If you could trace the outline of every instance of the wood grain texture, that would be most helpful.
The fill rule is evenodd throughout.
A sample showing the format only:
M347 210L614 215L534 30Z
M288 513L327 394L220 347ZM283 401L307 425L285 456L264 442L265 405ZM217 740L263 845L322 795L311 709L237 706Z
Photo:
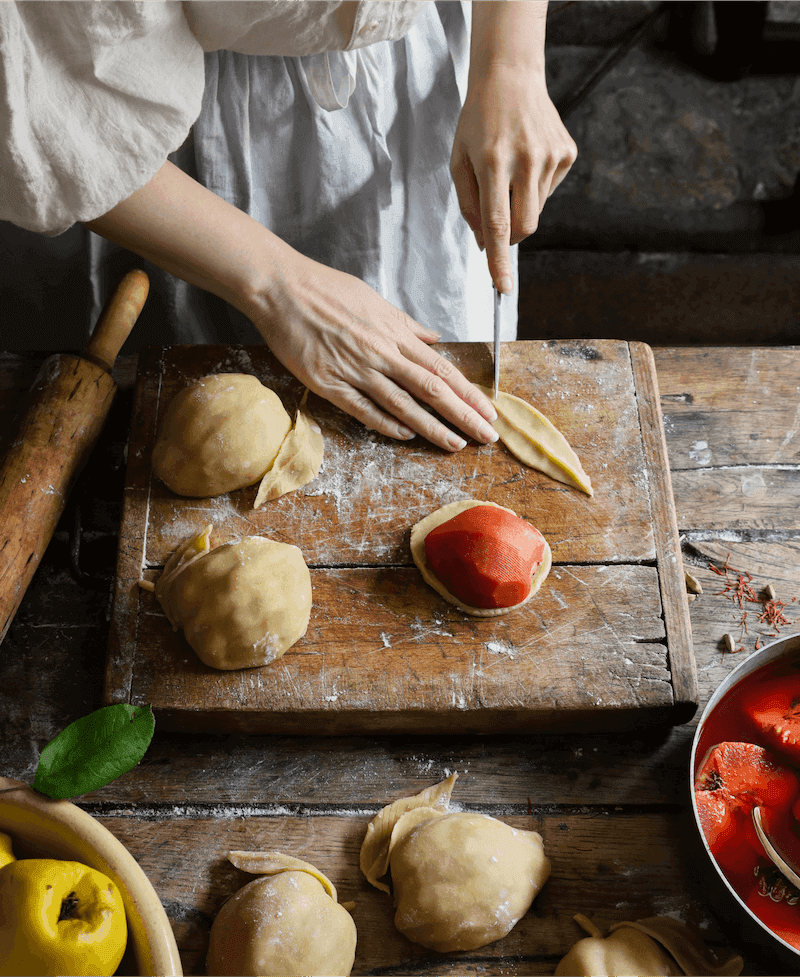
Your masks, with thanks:
M249 878L223 865L221 851L228 842L272 844L314 861L359 902L356 918L364 932L357 960L359 974L552 974L561 955L582 934L572 920L574 911L584 911L602 925L661 912L698 924L710 943L728 942L744 955L746 975L796 974L797 961L779 962L762 936L752 936L707 869L692 829L688 790L689 752L699 712L689 724L600 734L579 727L567 734L295 736L165 732L158 719L155 739L140 766L78 802L118 834L152 879L173 923L187 974L201 973L211 916L227 893ZM704 591L690 606L701 706L756 642L754 627L737 655L723 654L720 640L736 620L708 562L747 568L759 589L772 581L794 624L782 633L797 631L800 621L800 543L790 479L774 482L772 529L765 524L758 507L741 505L735 531L719 523L716 481L725 486L732 465L790 473L798 465L796 378L800 373L800 349L654 348L685 566L701 581ZM529 827L528 799L555 863L550 880L513 940L488 949L485 955L428 956L391 932L391 910L378 891L362 890L354 858L363 826L385 801L418 791L454 771L458 772L457 803ZM56 534L8 633L0 660L0 728L5 774L31 781L41 747L69 722L101 704L108 593L84 589L68 572L66 533ZM112 448L92 454L85 477L91 490L85 561L112 583L121 490L105 476L125 451L137 361L123 357L114 369L121 391L108 426ZM0 355L0 426L34 378L38 359ZM714 453L708 465L696 442L705 440ZM372 935L374 926L388 938L385 945Z
M611 819L577 811L545 812L534 808L531 815L506 816L501 819L514 827L540 831L552 868L551 876L529 911L504 939L471 952L438 954L409 942L394 928L391 898L367 884L358 867L358 853L371 812L351 811L335 817L296 817L276 811L273 816L250 816L248 812L230 811L228 817L201 817L183 822L179 838L169 817L138 824L125 818L103 817L102 822L139 856L139 862L157 890L173 922L186 974L202 974L210 925L224 901L253 877L232 867L226 860L227 850L281 850L312 862L333 880L342 901L356 902L352 913L358 929L358 943L354 973L448 974L473 969L484 974L524 974L552 973L557 962L582 935L571 918L576 912L585 913L604 929L615 923L656 913L677 915L709 930L710 943L722 938L697 895L687 895L682 883L683 870L682 837L688 826L669 811L654 813L628 812ZM619 881L624 878L627 897L620 897ZM193 856L200 850L204 854L199 865ZM659 851L655 863L646 852Z
M525 467L500 447L470 446L453 456L422 443L408 446L365 431L354 421L313 396L308 403L325 436L325 458L320 476L304 488L254 511L255 486L214 499L179 499L151 475L148 462L161 417L172 396L191 379L215 372L251 372L279 393L291 414L303 390L264 348L172 348L144 353L135 399L108 668L106 701L152 702L166 728L348 735L359 732L494 732L530 729L567 730L580 721L598 730L683 721L697 704L688 614L680 604L684 588L654 371L646 347L610 342L589 346L564 343L514 343L502 349L504 386L540 406L576 449L596 488L592 499ZM308 634L278 662L262 669L224 673L202 666L181 635L172 632L152 595L136 593L139 576L154 578L175 546L210 522L215 526L212 543L254 533L299 545L312 571L314 605ZM442 505L460 498L483 498L507 506L542 529L552 546L555 565L547 585L525 609L507 616L479 620L459 614L422 582L410 559L408 540L413 523ZM453 344L442 349L468 377L486 383L492 362L483 344Z

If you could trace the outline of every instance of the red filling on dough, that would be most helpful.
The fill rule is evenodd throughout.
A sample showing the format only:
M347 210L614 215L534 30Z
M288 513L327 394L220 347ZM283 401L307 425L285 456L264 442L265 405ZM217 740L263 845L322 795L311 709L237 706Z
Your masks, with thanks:
M435 575L453 596L469 607L490 609L512 607L526 599L530 591L532 578L543 559L546 545L544 538L537 529L511 512L489 505L472 506L429 532L424 541L426 560Z

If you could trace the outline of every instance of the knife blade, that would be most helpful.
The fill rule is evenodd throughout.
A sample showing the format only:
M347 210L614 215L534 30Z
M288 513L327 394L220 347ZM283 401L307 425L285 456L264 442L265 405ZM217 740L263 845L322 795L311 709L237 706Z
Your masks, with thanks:
M502 293L495 287L494 292L494 367L493 400L497 399L499 391L500 369L500 331L501 313Z

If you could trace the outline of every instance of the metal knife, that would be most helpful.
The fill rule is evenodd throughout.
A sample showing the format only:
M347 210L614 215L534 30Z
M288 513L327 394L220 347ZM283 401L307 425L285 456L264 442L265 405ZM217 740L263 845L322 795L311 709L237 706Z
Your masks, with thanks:
M495 287L494 292L494 370L493 399L496 400L499 392L500 368L500 334L501 312L502 293Z

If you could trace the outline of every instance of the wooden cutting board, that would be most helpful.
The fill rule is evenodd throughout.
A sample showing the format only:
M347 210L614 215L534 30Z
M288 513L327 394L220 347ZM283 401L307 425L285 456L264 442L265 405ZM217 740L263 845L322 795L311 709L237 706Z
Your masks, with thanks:
M253 511L257 485L216 499L180 499L153 477L149 459L165 408L176 391L195 378L215 372L250 372L276 391L292 416L304 389L264 347L172 347L146 351L140 358L134 403L105 686L105 702L152 703L161 729L327 734L610 730L686 722L697 706L697 684L682 564L652 352L644 343L523 341L502 346L502 387L532 403L557 425L581 458L596 490L593 499L522 465L501 446L470 445L452 456L422 441L400 443L376 434L313 394L306 405L323 430L326 451L321 474L306 487ZM153 595L137 586L141 577L154 581L173 548L212 522L212 544L255 533L300 546L312 573L313 606L308 633L282 659L261 668L227 672L204 667L179 632L173 632ZM554 568L539 594L523 608L500 618L480 619L459 613L423 582L409 555L410 527L446 502L469 498L492 501L511 508L539 528L551 544ZM491 347L481 343L438 346L471 380L491 386Z

